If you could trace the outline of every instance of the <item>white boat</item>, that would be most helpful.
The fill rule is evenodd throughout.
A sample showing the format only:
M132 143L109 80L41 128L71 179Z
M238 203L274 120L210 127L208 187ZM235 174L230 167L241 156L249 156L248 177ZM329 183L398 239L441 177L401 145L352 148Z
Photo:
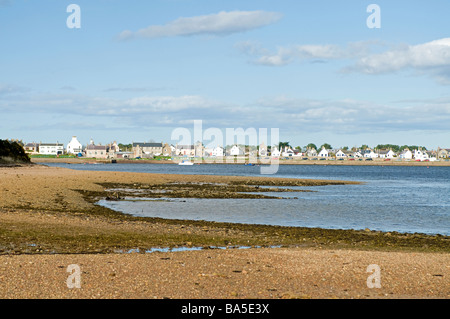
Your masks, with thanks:
M178 165L192 165L195 164L191 162L186 160L182 160L184 161L178 163Z

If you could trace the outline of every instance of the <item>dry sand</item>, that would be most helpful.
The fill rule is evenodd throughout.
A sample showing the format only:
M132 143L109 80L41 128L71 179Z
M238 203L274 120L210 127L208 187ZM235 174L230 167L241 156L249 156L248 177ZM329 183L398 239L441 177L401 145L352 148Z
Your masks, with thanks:
M450 298L450 253L382 251L384 250L337 249L322 246L299 248L206 249L197 251L115 254L0 254L0 298L237 298L382 298L386 299L405 298ZM112 221L95 217L77 216L79 212L92 208L93 204L86 201L77 189L96 191L104 190L97 182L135 182L158 183L178 180L193 181L199 178L194 176L171 176L148 174L79 171L30 165L30 167L0 168L0 220L4 233L0 233L0 239L6 242L15 229L44 229L42 225L62 228L65 224L68 230L77 228L80 234L90 228L94 231L124 233L131 231L138 233L151 232L153 227L166 227L167 233L196 232L194 228L181 229L166 225ZM72 264L79 265L81 272L81 288L69 288L67 267ZM367 266L376 264L380 269L380 288L369 288L366 281L373 272L367 272ZM204 181L215 177L201 177Z
M50 255L38 255L0 256L0 298L182 298L186 299L201 298L403 298L449 298L450 258L448 254L373 252L366 251L270 248L210 250L163 253L131 254ZM68 265L77 264L81 272L80 288L69 288L67 282L69 278ZM374 264L380 267L380 288L368 288L367 281L373 270L367 272L368 266ZM69 279L69 285L75 282Z

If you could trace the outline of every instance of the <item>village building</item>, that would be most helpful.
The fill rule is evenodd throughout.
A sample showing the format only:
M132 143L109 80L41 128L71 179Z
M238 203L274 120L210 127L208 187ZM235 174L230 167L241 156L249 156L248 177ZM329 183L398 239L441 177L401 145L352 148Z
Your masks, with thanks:
M268 155L268 152L267 147L263 141L259 146L259 151L258 149L259 156L260 156L264 157Z
M162 149L162 155L165 156L172 156L173 152L172 151L172 147L167 143L165 143Z
M283 151L282 154L282 156L287 157L292 157L294 154L294 152L291 147L288 147L286 146Z
M120 149L116 141L113 142L106 145L107 146L108 158L117 158L117 153L121 152L120 151Z
M211 153L211 156L218 157L223 157L224 155L224 151L223 147L219 146L218 146L214 148Z
M325 150L325 147L322 147L322 148L318 155L320 157L329 157L329 152L326 148Z
M34 143L27 143L24 147L25 152L31 154L38 154L39 152L39 145L40 144L32 142Z
M315 148L307 148L306 153L307 156L310 157L315 157L317 156L317 152Z
M303 154L301 150L299 149L294 149L293 152L294 150L294 155L292 156L297 157L301 157Z
M274 146L273 148L272 146L271 155L273 157L279 157L281 154L280 150L278 150L278 147Z
M62 155L64 152L64 145L59 143L39 143L39 154L44 155Z
M429 154L421 149L416 149L418 150L414 150L414 159L422 161L427 160L429 160Z
M339 150L335 153L336 158L347 158L348 156L348 154L342 150L341 149Z
M413 154L409 149L405 149L399 154L399 158L404 159L411 160L413 158Z
M194 145L194 156L197 157L203 157L204 155L205 148L202 143L198 142Z
M450 156L450 149L444 149L438 148L437 153L437 158L449 158Z
M195 156L195 149L194 145L179 145L177 144L175 148L175 155L178 156L186 156L191 157Z
M76 136L73 136L71 140L67 145L66 150L68 154L78 154L82 152L82 145L78 140Z
M86 146L85 151L85 157L90 158L105 159L109 157L109 150L107 146L105 145L100 145L90 144Z
M362 152L360 151L355 151L353 154L354 157L357 158L362 158L363 156Z
M244 149L243 151L242 148L237 145L233 145L230 150L229 149L228 155L233 156L245 155Z
M378 158L378 154L371 149L365 149L363 152L363 157L366 158Z
M133 156L133 152L130 152L120 151L115 153L115 158L119 159L123 159L132 158Z
M379 150L378 153L378 157L380 158L389 159L393 159L396 155L396 153L394 151L390 150Z
M132 145L133 157L136 158L151 158L155 156L158 156L162 154L163 147L163 143L143 143L133 142Z

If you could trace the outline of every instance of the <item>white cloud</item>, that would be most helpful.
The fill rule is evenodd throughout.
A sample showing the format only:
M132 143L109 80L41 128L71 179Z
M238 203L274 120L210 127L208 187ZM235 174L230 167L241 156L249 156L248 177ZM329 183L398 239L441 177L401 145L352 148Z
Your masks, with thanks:
M370 46L377 42L361 42L351 43L342 48L340 46L332 44L325 44L321 45L313 44L282 46L278 47L276 52L272 52L260 46L260 44L249 41L245 41L236 44L235 47L243 53L253 57L252 63L254 63L269 66L281 66L292 63L295 61L308 61L312 62L356 58L368 52Z
M357 72L367 74L384 74L407 70L413 70L418 75L430 75L443 84L450 85L450 38L444 38L425 43L414 45L401 45L384 49L387 45L377 41L366 41L350 43L344 46L329 44L316 44L281 46L274 52L262 47L259 43L249 41L237 43L235 47L245 54L251 57L251 63L269 66L283 66L297 61L304 62L322 62L348 60L350 65L339 71L345 73ZM375 47L382 53L373 53Z
M353 69L368 74L376 74L393 72L409 68L420 70L439 68L450 68L450 38L445 38L421 44L415 45L405 45L395 49L392 49L382 53L369 55L358 60Z
M144 96L132 98L115 98L100 96L95 97L76 94L42 94L24 93L20 95L12 95L7 99L0 99L0 110L3 115L14 114L28 114L30 118L39 119L36 124L53 123L55 118L67 119L75 117L84 123L116 123L117 128L129 127L139 130L151 127L176 127L193 120L202 119L207 127L230 128L244 127L242 128L276 128L291 132L324 132L336 134L350 134L354 132L373 132L388 131L392 133L417 129L426 130L434 130L448 132L448 124L450 120L450 101L449 97L432 100L406 100L389 103L375 103L367 101L350 99L331 100L323 99L295 98L283 96L262 98L251 103L232 104L226 101L217 101L201 96L194 95L174 96Z
M250 30L271 24L277 22L281 17L281 13L260 11L233 11L227 12L223 11L215 14L191 17L182 17L163 25L152 25L146 28L134 32L126 30L119 34L118 38L121 40L128 40L134 38L153 38L164 37L185 36L200 35L204 34L211 35L226 35Z
M279 48L276 54L270 55L266 55L262 56L256 61L258 64L271 65L275 66L284 65L289 63L296 59L300 60L319 59L335 59L344 57L345 53L336 45L298 45L291 47L283 47Z
M266 110L273 124L285 127L326 132L344 133L361 132L380 132L380 130L388 130L392 132L403 130L410 130L418 128L425 130L448 130L448 123L450 119L450 99L418 101L401 101L394 103L387 103L383 104L351 99L333 100L303 99L282 97L262 99L255 104Z

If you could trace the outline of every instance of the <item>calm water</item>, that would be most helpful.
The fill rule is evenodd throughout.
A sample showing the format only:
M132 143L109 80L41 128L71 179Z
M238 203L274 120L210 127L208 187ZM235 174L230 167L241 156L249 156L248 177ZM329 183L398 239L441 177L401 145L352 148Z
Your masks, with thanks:
M100 201L101 204L116 210L140 216L261 224L309 227L318 227L334 229L362 229L367 228L374 230L450 235L450 167L398 167L364 166L280 165L277 175L262 175L268 177L305 178L362 181L363 185L343 185L299 188L313 190L317 192L279 193L275 196L290 197L282 200L262 199L170 199L166 201L150 201L114 202ZM136 172L180 174L232 175L249 176L260 176L260 167L254 166L210 164L187 166L164 164L89 164L82 165L74 164L48 164L46 165L85 170Z

